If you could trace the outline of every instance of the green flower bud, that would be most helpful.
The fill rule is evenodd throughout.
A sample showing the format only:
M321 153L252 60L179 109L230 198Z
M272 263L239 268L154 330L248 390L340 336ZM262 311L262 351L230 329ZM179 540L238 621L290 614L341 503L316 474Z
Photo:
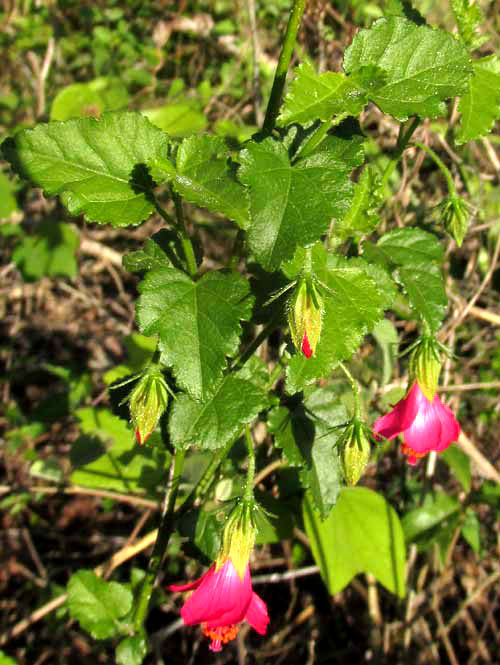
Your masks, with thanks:
M155 429L160 418L166 409L168 402L168 390L166 382L160 369L152 364L144 373L130 394L128 399L131 418L135 430L135 434L137 442L142 445L148 438Z
M439 207L441 211L442 221L447 231L455 240L458 246L460 247L466 234L468 226L470 214L470 207L464 199L456 195L450 195L441 203Z
M290 302L288 318L291 335L296 348L302 350L307 359L312 356L320 339L322 323L323 309L323 302L316 288L310 279L302 279L299 284Z
M370 440L365 430L364 424L355 418L347 428L340 441L342 459L344 474L347 483L352 486L356 485L363 473L368 463L370 455Z
M422 392L428 400L432 402L436 393L441 369L441 363L437 345L434 339L430 337L423 337L411 354L409 362L409 385L412 386L416 380Z
M223 566L227 559L231 560L241 579L243 579L248 562L255 542L256 532L256 528L254 518L254 512L256 507L253 501L243 500L237 504L228 517L224 530L221 550L217 556L216 565L216 570Z

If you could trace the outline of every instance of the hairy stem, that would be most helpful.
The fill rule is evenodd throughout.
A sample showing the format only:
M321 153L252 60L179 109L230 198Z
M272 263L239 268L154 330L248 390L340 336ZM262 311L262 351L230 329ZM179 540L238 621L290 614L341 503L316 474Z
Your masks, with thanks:
M265 133L270 133L274 127L276 119L278 115L287 74L301 20L305 9L306 0L294 0L289 19L277 67L269 100L263 125L263 129Z
M359 419L361 414L360 393L360 387L358 382L354 378L351 373L344 364L340 362L339 366L342 370L350 382L353 394L354 404L354 416Z
M157 537L149 563L147 572L142 582L135 605L133 621L136 630L140 630L146 618L156 578L164 560L171 535L174 529L175 519L174 512L180 478L183 470L185 454L183 450L176 450L171 463L163 504L162 515Z
M406 131L404 131L404 126L400 125L400 134L398 139L394 156L390 161L387 166L382 177L382 187L386 186L394 170L409 142L415 130L420 123L420 117L415 117Z
M454 184L452 176L449 170L443 162L435 152L429 147L422 143L418 142L413 142L413 146L414 145L428 154L438 167L444 176L446 180L449 194L455 197L456 193L456 188Z
M253 442L251 434L250 427L247 425L245 429L245 439L248 452L248 462L247 477L244 495L244 500L250 502L253 498L253 491L255 471L255 454Z

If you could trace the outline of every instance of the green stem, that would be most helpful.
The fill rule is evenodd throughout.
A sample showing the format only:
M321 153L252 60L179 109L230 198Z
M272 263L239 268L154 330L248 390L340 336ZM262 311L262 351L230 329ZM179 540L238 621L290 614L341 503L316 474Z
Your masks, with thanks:
M342 370L350 382L353 394L354 404L354 417L359 419L361 415L360 392L360 387L358 382L354 378L351 373L344 364L340 362L339 365Z
M180 479L183 470L185 454L183 450L177 450L174 454L171 464L163 505L162 515L158 531L158 535L155 543L146 574L142 582L137 600L135 605L133 621L136 631L140 630L144 623L146 618L156 578L165 558L170 537L174 529L175 520L174 511Z
M276 119L278 115L287 74L301 20L305 9L306 0L294 0L283 43L275 75L263 125L263 129L265 133L271 133L274 127Z
M415 130L420 122L420 118L415 117L405 133L403 124L400 127L400 133L397 144L395 153L386 168L382 177L382 187L386 186L394 170L409 142Z
M246 485L245 487L243 499L247 502L251 502L253 498L253 491L255 471L255 454L253 442L251 434L250 427L246 425L245 432L245 439L248 451L248 464Z
M154 202L155 208L158 213L168 224L174 228L179 236L185 257L188 271L193 278L197 272L197 266L193 248L191 241L187 232L182 206L182 202L179 196L171 189L172 199L173 197L176 212L177 222L164 210L156 199Z
M413 145L414 145L422 150L427 153L436 164L444 176L446 180L448 188L449 194L452 196L456 196L457 194L455 186L453 180L452 176L449 170L443 162L435 152L429 147L422 143L418 142L414 142Z
M197 265L193 247L191 240L188 234L182 206L182 200L180 196L172 190L172 194L178 223L177 227L187 264L188 271L192 278L197 274Z
M281 313L279 313L267 323L263 329L242 353L237 357L236 357L231 366L231 371L235 371L246 363L262 343L279 324L281 320Z
M299 151L296 157L302 159L310 155L324 139L330 129L340 124L349 114L346 112L340 114L331 120L330 121L322 122Z

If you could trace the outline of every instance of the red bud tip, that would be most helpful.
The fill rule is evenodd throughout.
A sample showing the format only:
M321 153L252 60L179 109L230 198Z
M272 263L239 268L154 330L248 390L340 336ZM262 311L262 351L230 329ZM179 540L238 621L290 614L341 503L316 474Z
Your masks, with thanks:
M141 435L139 429L136 429L135 432L135 436L136 440L139 445L142 445L143 441L141 439Z
M310 358L311 357L313 352L312 351L306 332L304 332L304 336L302 341L302 345L301 347L302 351L306 357L306 358Z

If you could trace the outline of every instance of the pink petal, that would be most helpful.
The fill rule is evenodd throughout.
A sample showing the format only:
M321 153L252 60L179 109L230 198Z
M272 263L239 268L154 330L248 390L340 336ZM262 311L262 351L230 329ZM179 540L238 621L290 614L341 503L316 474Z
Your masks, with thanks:
M376 420L373 427L375 434L391 439L410 427L417 414L421 397L425 399L416 382L407 395L395 405L392 411Z
M267 607L264 601L253 591L250 604L247 610L245 618L248 622L259 634L263 635L266 633L268 624L270 620L268 614Z
M209 628L239 623L243 620L250 601L252 592L249 568L247 567L243 581L239 576L231 561L229 560L216 572L214 564L204 576L200 584L194 593L187 600L181 610L181 614L185 624L190 625L198 623L206 623Z
M436 450L439 452L445 449L453 442L457 440L460 433L460 426L451 410L448 406L441 402L440 398L436 396L433 403L435 407L436 413L441 423L442 428L441 437Z
M206 574L205 574L196 580L192 582L184 584L180 584L168 585L167 590L178 592L188 591L194 589L198 588Z
M310 358L312 354L312 350L310 346L309 340L305 331L304 334L302 342L302 348L301 346L302 351L306 357L306 358Z
M417 414L410 427L403 432L403 439L406 445L414 451L418 453L425 453L432 450L436 450L441 438L442 428L435 405L422 395L423 400L419 402L419 406Z

